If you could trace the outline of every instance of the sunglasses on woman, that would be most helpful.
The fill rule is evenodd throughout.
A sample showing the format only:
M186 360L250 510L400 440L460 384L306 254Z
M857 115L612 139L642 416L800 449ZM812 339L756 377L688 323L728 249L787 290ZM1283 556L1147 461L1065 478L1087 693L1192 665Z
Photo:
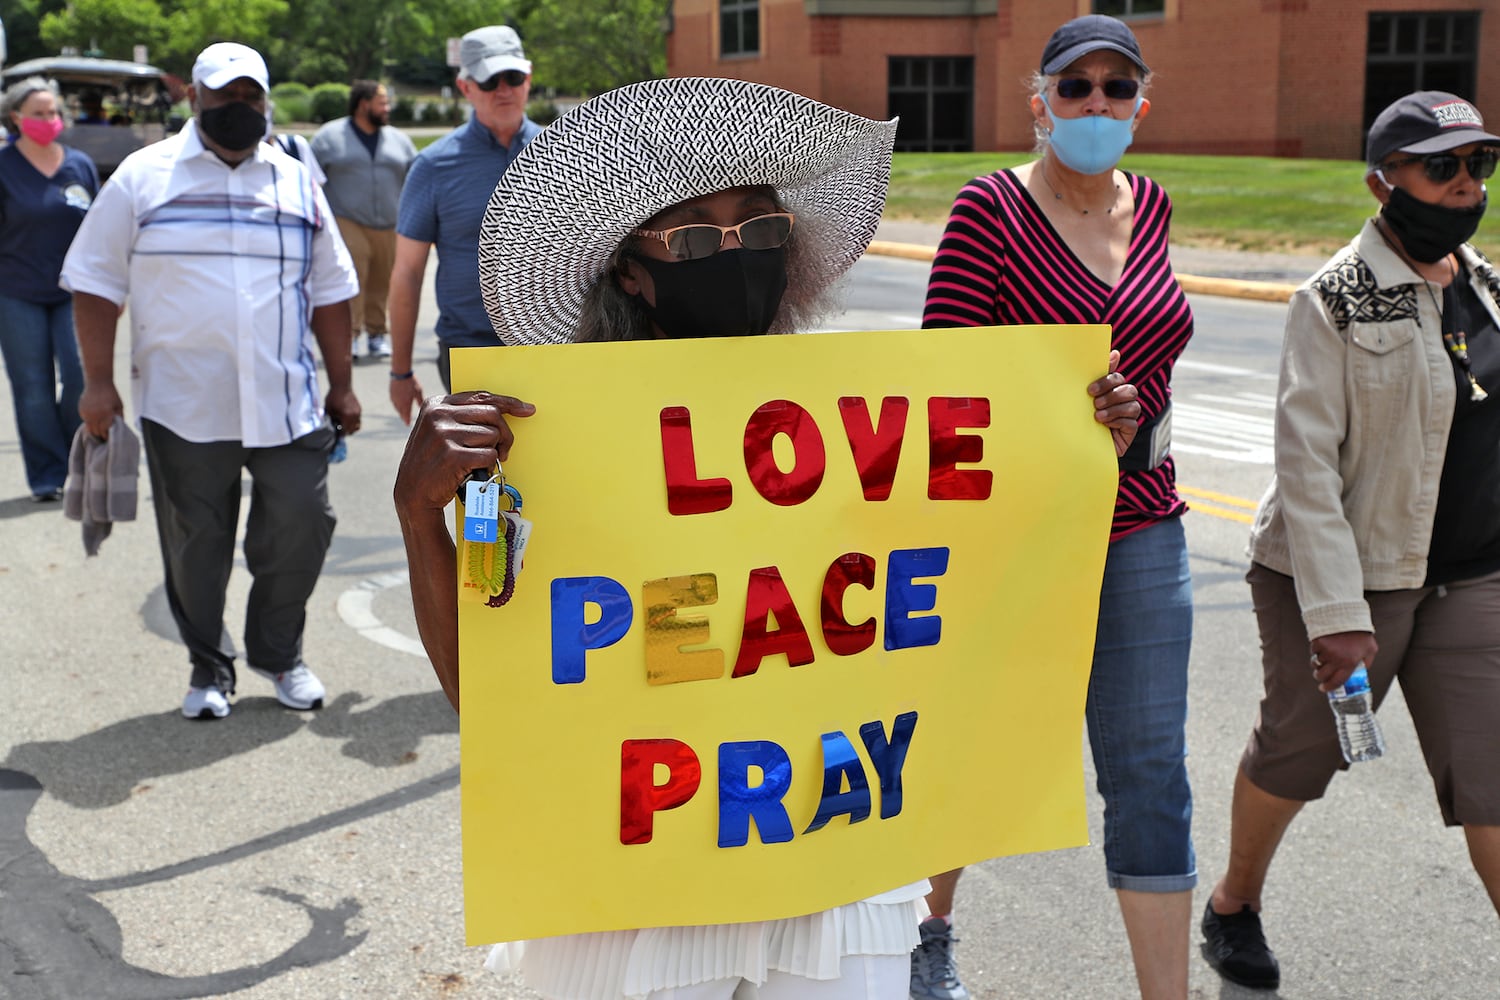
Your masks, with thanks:
M1096 85L1092 80L1084 77L1062 77L1056 81L1056 92L1060 98L1071 100L1085 99L1091 95ZM1109 100L1130 100L1136 98L1140 89L1140 81L1128 78L1111 78L1099 85Z
M518 70L506 70L495 74L486 80L481 82L476 81L476 84L481 91L492 92L503 82L510 88L518 88L526 82L526 74Z
M1465 165L1471 178L1482 181L1493 175L1497 164L1497 151L1487 147L1474 152L1465 157L1460 157L1452 153L1434 153L1393 161L1386 165L1391 168L1397 168L1416 163L1422 163L1427 178L1436 183L1446 183L1456 176L1461 162Z
M694 260L709 257L720 251L729 233L735 233L743 248L753 250L767 250L783 246L788 242L795 217L790 213L771 213L752 218L733 226L724 227L711 224L691 224L660 230L632 229L631 235L659 240L673 256L680 260Z

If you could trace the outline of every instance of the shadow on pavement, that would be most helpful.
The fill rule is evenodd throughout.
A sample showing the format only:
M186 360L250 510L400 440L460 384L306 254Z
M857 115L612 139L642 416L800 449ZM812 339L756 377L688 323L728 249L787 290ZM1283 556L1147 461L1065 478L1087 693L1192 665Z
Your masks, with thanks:
M310 721L309 728L312 733L326 738L347 740L341 751L344 755L376 767L390 767L413 763L417 758L417 747L424 736L458 734L458 717L440 690L388 698L363 711L355 712L353 708L371 699L355 692L340 694Z
M36 502L28 494L15 498L0 500L0 520L11 519L34 514L54 516L62 519L62 502ZM78 530L75 524L74 531Z
M180 774L211 766L289 736L305 727L320 737L346 741L341 753L378 769L414 763L422 737L458 733L458 719L440 691L383 699L362 712L353 709L371 699L356 692L342 693L311 719L285 709L271 697L239 697L227 719L208 721L187 720L175 711L128 719L66 741L40 741L13 746L3 765L37 777L50 794L76 808L103 809L126 801L140 785L164 776Z
M26 819L43 791L43 784L28 774L0 768L0 980L12 998L90 997L99 1000L171 1000L224 995L262 983L292 968L323 964L345 955L362 943L369 932L349 934L349 922L361 913L361 905L348 897L332 908L317 907L302 896L267 886L258 891L302 909L312 926L291 948L265 962L198 976L172 977L130 964L122 956L123 939L118 921L92 894L114 886L106 882L87 883L60 873L27 837Z
M3 765L36 776L52 795L76 808L104 809L127 800L136 787L151 779L210 767L219 762L291 735L306 724L301 717L282 708L272 697L238 698L229 717L208 722L184 719L177 710L124 720L67 741L41 741L14 745Z

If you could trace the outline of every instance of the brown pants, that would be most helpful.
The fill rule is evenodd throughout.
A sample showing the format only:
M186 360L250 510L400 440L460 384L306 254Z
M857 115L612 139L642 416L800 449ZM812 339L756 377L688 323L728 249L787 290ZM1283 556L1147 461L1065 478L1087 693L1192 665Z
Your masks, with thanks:
M387 333L387 299L396 243L395 229L371 229L345 218L336 217L340 232L352 258L359 282L359 292L350 302L353 334L357 337L361 332L382 335Z
M1500 825L1500 573L1443 586L1384 592L1365 592L1380 649L1367 671L1378 708L1394 680L1400 681L1446 824ZM1336 770L1347 768L1340 751L1332 713L1311 675L1309 640L1291 578L1254 563L1247 575L1261 636L1265 693L1257 722L1241 761L1242 771L1259 789L1288 800L1309 801L1320 798Z

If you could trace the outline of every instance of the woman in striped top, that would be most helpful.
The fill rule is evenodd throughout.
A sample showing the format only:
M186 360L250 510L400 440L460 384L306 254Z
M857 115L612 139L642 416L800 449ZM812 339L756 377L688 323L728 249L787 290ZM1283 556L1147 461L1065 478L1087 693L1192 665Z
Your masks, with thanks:
M1169 443L1171 370L1194 330L1191 311L1167 258L1171 200L1157 183L1114 167L1150 106L1143 95L1149 73L1132 32L1117 19L1092 14L1064 24L1048 42L1031 99L1041 159L975 179L959 193L931 272L923 327L1025 324L1110 324L1124 379L1139 387L1142 429L1120 462L1119 488L1102 588L1097 638L1087 702L1087 726L1105 810L1105 855L1109 885L1117 891L1142 997L1186 997L1190 910L1197 869L1190 837L1191 797L1185 766L1186 688L1192 624L1191 587ZM936 878L931 910L947 914L957 874Z

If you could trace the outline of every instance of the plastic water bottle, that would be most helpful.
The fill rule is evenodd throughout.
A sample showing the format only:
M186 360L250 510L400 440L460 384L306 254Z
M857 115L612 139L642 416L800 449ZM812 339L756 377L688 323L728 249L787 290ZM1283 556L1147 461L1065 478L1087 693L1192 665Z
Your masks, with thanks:
M1374 713L1373 698L1365 665L1360 663L1341 688L1328 692L1329 703L1333 712L1343 755L1348 762L1354 763L1378 759L1384 752L1383 738Z

